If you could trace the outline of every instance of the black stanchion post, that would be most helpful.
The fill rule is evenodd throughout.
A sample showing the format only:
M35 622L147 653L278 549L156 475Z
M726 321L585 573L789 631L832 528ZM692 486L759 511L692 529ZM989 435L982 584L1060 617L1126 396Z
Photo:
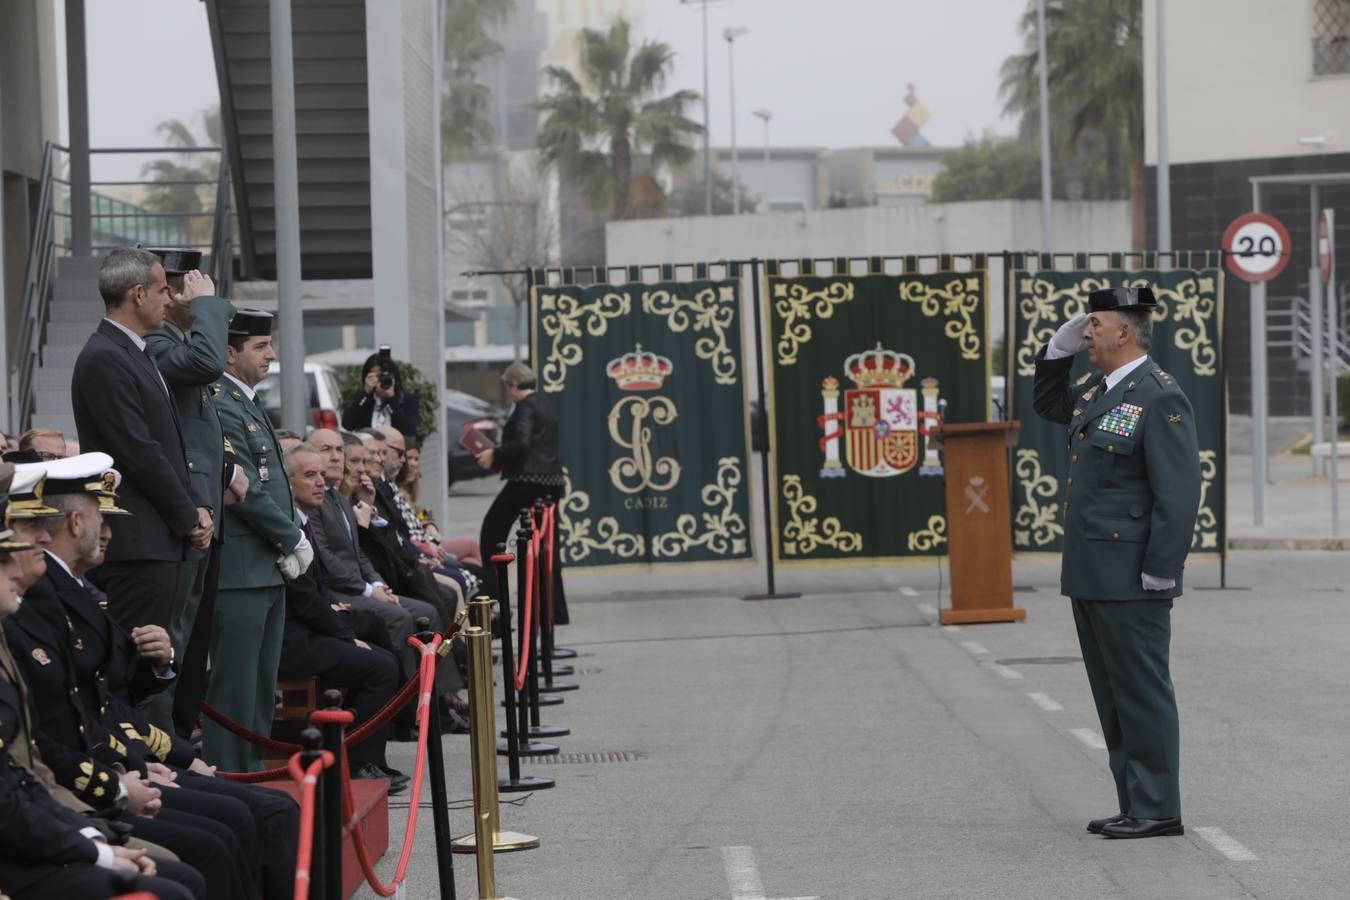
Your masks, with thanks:
M502 792L517 792L551 788L555 786L555 779L535 776L522 776L520 772L520 754L514 677L515 657L509 627L511 611L510 603L508 565L514 558L507 552L505 544L499 544L491 562L496 570L499 593L499 622L503 623L503 637L501 649L501 658L505 715L505 727L501 733L506 739L504 743L498 743L497 755L506 755L508 760L508 778L498 778L498 789Z
M518 618L518 639L522 654L527 654L525 683L517 693L517 728L519 753L523 756L556 754L560 751L557 745L531 739L530 716L531 711L529 667L534 661L532 642L534 629L533 622L527 623L528 609L526 598L531 596L529 585L535 563L530 556L530 546L533 536L531 510L527 507L521 510L517 534ZM512 671L503 690L515 690L516 673Z
M451 844L452 839L448 814L448 800L441 733L440 709L437 700L434 696L428 704L427 754L438 877L442 900L456 900ZM415 622L419 630L418 639L429 646L433 639L429 619L422 617ZM438 664L454 664L446 657L442 657ZM410 802L419 803L419 798L413 797Z
M324 802L323 779L322 775L314 793L314 815L311 831L311 854L309 870L309 895L318 898L326 898L325 885L326 860L325 847L325 824L327 816ZM307 770L316 760L320 759L323 736L319 730L311 727L303 730L300 735L302 772Z
M769 468L771 450L770 421L766 385L760 280L762 261L757 258L751 260L751 273L758 399L761 419L764 423L763 444L763 457L761 461L761 490L763 505L764 528L766 539L764 550L767 569L767 591L763 594L752 594L745 596L742 600L788 599L802 596L799 592L777 592L775 582L774 556L775 538L773 530L773 496Z
M342 786L344 765L343 728L340 723L324 723L322 727L323 749L333 754L334 764L325 770L320 786L325 814L323 831L324 843L324 877L326 892L312 894L331 900L342 900L343 889L342 850L344 815ZM328 690L323 693L324 709L332 711L341 710L342 696L338 690Z

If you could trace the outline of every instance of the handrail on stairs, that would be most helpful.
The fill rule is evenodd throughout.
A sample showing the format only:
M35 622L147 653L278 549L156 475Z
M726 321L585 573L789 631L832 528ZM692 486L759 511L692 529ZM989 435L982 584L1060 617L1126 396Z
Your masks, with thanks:
M40 187L32 239L25 267L23 311L18 324L19 334L15 345L15 359L12 366L10 422L19 430L25 430L30 424L35 402L35 387L52 297L52 281L57 245L54 226L53 173L55 149L68 152L67 148L48 141L44 147Z
M231 215L231 176L227 154L221 153L216 188L210 263L212 270L212 276L218 296L227 297L231 291L234 263L234 228Z

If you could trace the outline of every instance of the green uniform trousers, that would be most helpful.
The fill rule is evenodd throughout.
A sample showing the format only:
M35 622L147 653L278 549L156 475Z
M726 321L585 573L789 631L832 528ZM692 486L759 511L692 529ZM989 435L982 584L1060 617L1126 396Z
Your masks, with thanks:
M206 701L218 711L258 734L270 735L275 704L275 690L285 623L285 587L279 586L249 589L222 589L217 592L210 657L212 670ZM208 718L203 721L203 758L225 771L260 771L264 750L231 733Z
M1072 605L1083 657L1108 752L1121 812L1138 818L1161 819L1180 815L1179 772L1179 723L1174 691L1169 669L1171 599L1104 601L1073 599Z

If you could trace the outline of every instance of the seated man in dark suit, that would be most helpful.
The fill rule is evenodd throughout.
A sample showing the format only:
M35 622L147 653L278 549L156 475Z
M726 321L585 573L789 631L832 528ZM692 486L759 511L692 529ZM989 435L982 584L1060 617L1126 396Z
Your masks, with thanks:
M355 713L354 727L370 718L390 700L398 688L398 664L391 653L356 638L348 622L333 608L333 600L328 591L322 562L317 556L306 571L286 584L286 619L279 676L285 678L317 677L321 689L346 688L346 703ZM311 445L300 444L285 454L284 463L304 531L314 534L309 514L322 505L324 497L323 461ZM391 778L390 794L406 791L408 777L387 768L385 761L385 746L389 729L386 724L357 746L349 747L348 754L353 778Z

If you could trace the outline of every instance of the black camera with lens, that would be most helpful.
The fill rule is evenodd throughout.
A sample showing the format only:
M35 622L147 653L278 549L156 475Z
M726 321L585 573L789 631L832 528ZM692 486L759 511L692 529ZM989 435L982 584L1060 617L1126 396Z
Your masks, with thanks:
M395 376L390 372L385 372L380 375L379 384L380 389L388 391L393 389L395 385Z

